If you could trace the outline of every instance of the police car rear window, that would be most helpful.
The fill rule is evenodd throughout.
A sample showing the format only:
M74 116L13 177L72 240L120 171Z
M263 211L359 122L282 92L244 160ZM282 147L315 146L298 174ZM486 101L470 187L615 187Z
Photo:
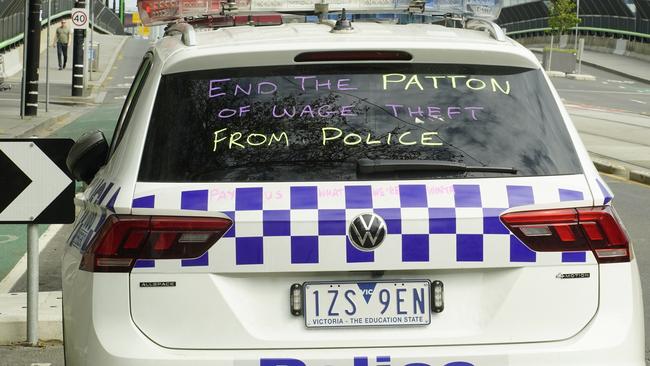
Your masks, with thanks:
M335 64L223 69L162 75L147 135L139 176L140 181L168 182L239 181L306 181L472 177L512 175L527 176L572 174L581 172L579 161L554 99L540 71L520 68L487 66L394 63L390 64ZM359 160L371 161L450 162L460 166L513 168L513 172L447 169L384 169L380 175L359 172Z

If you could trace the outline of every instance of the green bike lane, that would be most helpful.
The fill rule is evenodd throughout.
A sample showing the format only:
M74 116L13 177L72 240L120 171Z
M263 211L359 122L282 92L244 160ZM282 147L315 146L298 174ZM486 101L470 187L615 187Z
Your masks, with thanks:
M83 134L89 131L97 130L101 130L110 142L115 125L121 109L121 104L109 104L99 106L90 110L72 122L51 134L49 137L78 139ZM27 233L27 225L0 225L0 280L4 279L20 259L26 253ZM49 225L39 225L39 235L43 235Z

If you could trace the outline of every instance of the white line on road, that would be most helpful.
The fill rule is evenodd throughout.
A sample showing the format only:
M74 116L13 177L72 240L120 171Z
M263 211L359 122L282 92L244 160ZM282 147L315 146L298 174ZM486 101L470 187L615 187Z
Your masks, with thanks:
M27 256L25 254L8 274L5 278L0 281L0 294L9 292L20 278L26 271L27 263ZM57 224L55 225L50 225L46 231L39 237L39 254L45 248L54 237L65 225Z
M126 95L124 95L120 96L114 97L115 100L124 100L126 99Z
M121 83L114 86L111 86L108 88L113 89L126 89L130 88L131 84L132 83Z
M640 104L647 104L647 102L642 101L633 99L629 99L632 101Z
M18 239L18 236L12 235L8 235L2 234L4 235L0 235L0 244L3 244L12 242Z
M612 94L633 95L643 95L648 93L640 92L634 92L612 91L607 91L589 90L585 90L565 89L557 89L557 91L568 92L589 93L595 93Z
M49 363L31 363L31 366L50 366L53 364Z
M131 80L133 80L135 77L135 75L130 75L132 76L124 76L124 79Z
M632 81L628 81L616 80L608 79L607 82L617 83L622 84L633 84L636 82Z

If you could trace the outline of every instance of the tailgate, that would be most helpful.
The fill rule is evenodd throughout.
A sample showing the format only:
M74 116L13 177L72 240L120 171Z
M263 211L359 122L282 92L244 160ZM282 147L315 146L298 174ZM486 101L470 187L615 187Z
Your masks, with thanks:
M221 211L233 219L234 225L204 256L191 260L140 260L131 274L131 301L133 322L152 340L165 347L215 349L261 348L372 347L386 345L447 345L548 341L568 338L580 331L595 314L598 304L598 266L591 252L550 253L534 252L526 247L501 224L498 216L506 210L591 206L594 202L583 174L573 176L494 178L423 181L273 183L240 184L215 183L197 184L137 183L133 204L134 214L158 212L183 216L183 210ZM289 293L292 285L315 281L354 282L402 281L406 280L441 281L444 285L444 311L431 314L429 325L307 329L303 316L291 315ZM346 234L352 219L363 213L376 213L386 221L387 233L384 242L373 251L361 251L351 244ZM581 278L567 279L557 275L581 273ZM149 287L142 283L162 283L175 286Z

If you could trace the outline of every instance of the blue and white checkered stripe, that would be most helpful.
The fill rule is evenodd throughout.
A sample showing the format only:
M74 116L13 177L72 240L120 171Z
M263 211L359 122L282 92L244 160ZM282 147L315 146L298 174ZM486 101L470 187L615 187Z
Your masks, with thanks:
M594 262L590 253L537 253L528 249L501 224L498 216L507 208L530 205L546 205L566 201L576 201L576 205L591 205L592 201L584 177L578 176L565 177L513 178L424 182L336 182L293 184L283 183L245 184L212 184L184 186L169 184L138 183L132 207L221 211L233 219L236 224L207 254L198 259L181 261L181 267L206 266L216 272L322 270L493 267ZM348 224L355 216L372 211L381 215L387 223L388 234L383 244L373 252L362 252L351 246L346 235ZM179 266L173 261L139 261L138 267Z

